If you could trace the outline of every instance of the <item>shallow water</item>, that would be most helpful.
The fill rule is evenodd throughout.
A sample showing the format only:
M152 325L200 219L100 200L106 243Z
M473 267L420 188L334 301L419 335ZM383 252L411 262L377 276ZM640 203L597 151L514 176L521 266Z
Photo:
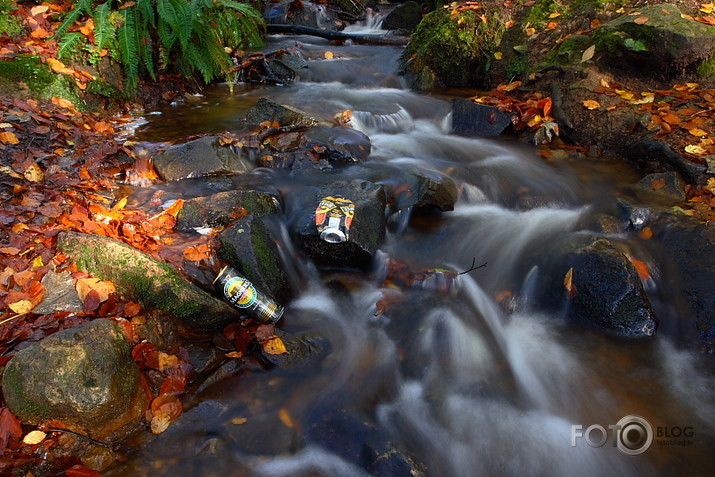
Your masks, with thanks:
M532 147L500 139L466 138L451 135L448 94L425 95L408 90L397 73L400 48L333 44L309 37L272 37L267 49L296 47L310 63L296 83L282 87L217 85L198 96L147 115L135 133L138 141L171 142L192 134L242 129L241 116L263 95L326 119L348 108L353 112L352 126L369 135L374 150L368 160L445 172L458 182L461 196L454 212L411 215L408 209L391 218L388 236L371 273L320 273L305 259L288 264L299 271L300 295L288 305L280 327L291 333L315 332L329 343L330 354L309 370L279 370L234 374L197 396L201 404L189 411L164 434L149 442L113 475L203 475L298 476L405 475L405 467L374 464L381 449L394 448L428 476L509 475L711 475L715 459L715 377L712 364L696 354L678 349L663 335L644 341L620 340L578 327L530 306L529 291L539 272L523 264L565 233L589 229L595 215L613 205L617 197L639 200L630 185L640 177L627 166L603 159L589 160L574 154L546 161ZM645 417L656 433L691 427L694 434L681 445L666 445L659 436L645 453L630 457L616 448L612 432L603 447L591 447L580 437L572 447L573 426L612 425L631 414ZM381 290L382 262L392 256L419 268L467 269L474 260L488 265L460 277L456 297L427 290ZM654 277L648 291L658 295L658 267L641 248L639 237L621 233L613 238L651 266ZM275 171L259 171L255 179L298 188L304 178ZM376 317L376 303L386 293L397 294L399 303ZM676 319L666 304L655 304L662 319ZM231 422L239 417L262 424L249 427ZM188 197L197 191L173 190ZM335 59L325 60L325 51L331 51ZM373 25L355 31L376 31Z

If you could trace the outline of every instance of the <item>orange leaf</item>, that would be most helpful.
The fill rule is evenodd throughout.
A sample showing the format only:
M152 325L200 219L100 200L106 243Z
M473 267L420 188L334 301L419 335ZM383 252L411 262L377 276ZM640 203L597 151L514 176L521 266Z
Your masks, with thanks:
M691 135L699 137L706 136L707 136L707 132L699 128L692 128L694 129L689 129L688 131Z
M656 178L651 181L651 189L654 190L659 190L663 189L666 185L666 182L664 178Z
M183 253L184 258L191 261L198 261L209 258L211 256L210 252L209 243L205 243L196 246L185 249Z
M634 20L634 23L640 25L644 24L649 21L649 18L644 16L640 16Z
M638 234L641 239L647 240L653 237L653 232L651 228L647 226L640 230Z
M115 293L116 289L113 283L109 281L102 281L97 278L78 278L76 285L76 289L81 300L84 302L88 294L93 291L97 292L99 297L100 303L106 301L111 293Z
M288 352L283 341L277 337L273 337L262 344L264 351L269 354L276 355L280 354L284 354Z
M595 19L590 22L590 27L591 29L595 29L599 27L601 23L599 19Z
M0 141L7 144L17 144L20 142L15 134L16 133L5 131L7 132L4 132L0 133Z
M165 211L166 214L176 217L178 213L183 207L185 201L182 199L178 199L172 203Z
M600 103L595 100L586 100L582 102L583 106L590 110L593 110L598 109L601 107Z
M668 114L663 115L663 120L672 126L673 126L677 125L681 123L681 119L680 117L676 115L671 113L666 113Z
M60 74L68 74L72 75L75 71L74 69L68 68L60 61L53 58L48 58L47 61L53 71Z
M524 30L526 35L529 36L533 36L536 32L535 28L531 27L529 27Z
M649 279L651 275L648 267L646 263L642 261L638 260L628 254L627 257L631 262L634 266L636 270L641 281L645 281Z
M73 110L75 109L73 103L65 99L52 96L54 97L51 98L51 102L56 105L60 107L62 107Z
M39 39L43 39L48 38L52 36L52 33L42 28L38 28L31 32L30 36L33 38Z
M573 282L573 268L569 268L564 278L564 286L566 290L568 298L573 299L576 295L576 288Z

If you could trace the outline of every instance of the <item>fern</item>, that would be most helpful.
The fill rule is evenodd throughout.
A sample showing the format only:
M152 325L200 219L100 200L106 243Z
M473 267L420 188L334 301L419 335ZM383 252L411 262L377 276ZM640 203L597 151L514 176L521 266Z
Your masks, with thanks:
M127 77L126 81L128 90L133 90L137 87L139 72L139 58L135 12L134 7L130 7L122 11L124 22L118 31L119 48L122 62L124 66L125 73Z
M91 7L91 0L79 0L75 8L71 11L68 14L58 28L55 34L56 38L61 38L75 21L76 21L84 14L90 14L92 10Z
M85 38L80 32L73 32L64 36L58 43L57 58L60 60L68 60L82 47L85 42Z
M115 37L116 29L110 20L111 12L112 14L111 6L112 0L108 0L95 8L93 16L95 24L94 30L95 36L96 49L98 52L102 50L104 46L108 44L109 41Z

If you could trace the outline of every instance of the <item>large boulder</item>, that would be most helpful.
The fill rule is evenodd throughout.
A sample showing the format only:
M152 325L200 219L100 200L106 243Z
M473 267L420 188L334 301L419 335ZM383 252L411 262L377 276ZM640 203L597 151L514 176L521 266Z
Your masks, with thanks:
M131 356L130 347L118 325L110 319L98 319L76 327L61 331L29 346L15 355L5 368L2 385L4 399L12 411L22 422L35 425L45 421L60 421L66 428L100 440L140 421L149 402L141 383L141 375Z
M680 344L699 349L709 353L715 353L715 227L695 218L668 213L651 214L647 223L653 233L653 237L649 242L662 268L662 292L667 303L672 303L675 311L668 321L663 320L663 331L674 338Z
M712 57L715 49L715 27L683 17L677 5L666 3L646 6L638 9L638 14L624 15L602 25L594 33L594 41L597 47L597 51L604 55L605 64L609 66L627 67L629 72L640 72L647 75L674 76Z
M292 296L291 288L283 268L279 253L272 233L270 223L263 217L246 216L224 230L219 236L219 257L241 273L260 291L268 295L282 304L286 303Z
M146 306L158 308L175 316L188 326L204 329L217 329L238 318L238 312L228 304L215 298L181 277L171 266L119 241L107 237L73 232L63 232L58 235L57 248L71 258L77 265L80 270L91 273L95 277L113 282L120 296L140 302Z
M243 155L239 149L232 145L220 145L219 138L212 136L208 136L182 144L175 145L153 158L153 165L160 177L166 181L171 181L214 174L242 173L250 171L254 168L254 164Z
M259 215L276 212L279 207L278 200L271 194L253 190L233 190L218 193L203 197L199 197L187 200L177 215L177 223L176 228L180 230L187 230L200 227L215 227L227 225L246 214Z
M648 337L654 335L658 323L636 268L630 259L606 239L587 235L578 234L569 237L554 246L553 250L533 260L538 266L540 278L535 295L538 304L554 311L565 311L567 319L610 334L631 338Z
M386 221L385 213L386 197L382 186L364 180L338 181L319 188L307 197L295 198L301 208L294 212L295 217L291 225L291 233L297 245L320 266L346 268L367 268L371 266L375 253L384 240Z
M456 134L467 136L495 136L502 133L513 124L512 120L516 117L514 113L500 111L497 107L479 104L469 100L459 98L452 101L452 131Z
M439 8L424 17L412 35L409 43L403 55L403 69L412 76L413 86L424 89L442 85L452 87L487 86L487 75L496 50L504 30L497 14L488 13L486 22L482 21L483 10L465 10L453 15L450 8Z

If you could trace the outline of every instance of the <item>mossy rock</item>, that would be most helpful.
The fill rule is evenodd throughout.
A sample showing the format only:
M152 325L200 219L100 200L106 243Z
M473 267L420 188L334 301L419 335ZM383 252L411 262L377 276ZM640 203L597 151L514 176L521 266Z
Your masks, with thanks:
M698 65L711 59L715 50L715 27L703 24L683 17L679 8L673 4L659 4L645 7L639 10L639 15L624 15L600 26L594 33L593 38L599 52L603 57L605 65L626 69L648 75L655 74L662 77L678 76L684 72L697 69Z
M161 309L175 316L188 326L210 330L218 329L238 318L238 312L227 304L215 298L181 277L171 266L119 241L106 237L75 232L63 232L58 235L57 248L72 259L82 271L88 272L100 279L112 281L121 297L141 302L145 306Z
M130 347L120 328L113 320L98 319L91 322L59 332L29 346L15 355L5 368L2 384L4 398L12 412L24 423L36 425L45 421L60 421L67 429L101 439L141 419L148 403L144 390L140 383L141 375L131 356Z
M505 29L503 24L495 13L486 15L487 23L481 19L482 11L467 10L452 16L449 9L441 8L425 16L414 32L403 56L403 69L414 76L414 86L425 90L430 86L429 80L433 75L437 84L452 87L487 87L488 76L494 56Z
M188 230L199 227L212 227L225 226L236 220L236 218L246 213L256 216L278 211L279 203L274 196L268 193L252 190L233 190L221 192L204 197L199 197L187 200L177 216L177 230Z
M0 80L11 86L18 87L23 85L39 98L47 100L53 97L59 97L70 101L79 109L84 109L84 104L80 97L79 91L73 80L69 76L55 74L48 65L42 62L38 55L19 55L11 59L0 59Z

